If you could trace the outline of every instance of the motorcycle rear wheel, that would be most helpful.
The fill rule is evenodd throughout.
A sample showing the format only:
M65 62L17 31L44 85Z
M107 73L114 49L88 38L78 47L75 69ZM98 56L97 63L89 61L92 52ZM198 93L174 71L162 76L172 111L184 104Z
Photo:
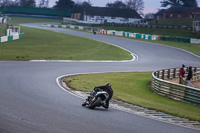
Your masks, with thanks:
M86 106L86 102L85 100L82 104L82 106Z
M102 100L100 97L99 97L95 98L95 99L91 104L90 103L88 107L91 109L94 109L95 107L100 105Z

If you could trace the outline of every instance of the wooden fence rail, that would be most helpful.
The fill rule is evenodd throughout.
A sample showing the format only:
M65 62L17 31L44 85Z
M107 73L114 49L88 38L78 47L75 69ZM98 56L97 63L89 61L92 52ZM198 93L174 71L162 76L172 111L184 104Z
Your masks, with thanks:
M200 89L195 88L184 85L179 84L166 81L166 79L171 79L179 77L180 73L179 72L180 68L171 68L173 69L168 69L157 71L152 73L152 90L156 93L163 96L176 100L180 101L187 102L198 105L200 105ZM194 82L199 81L200 79L200 68L193 68L193 77L191 81ZM188 68L186 68L186 73L188 72Z

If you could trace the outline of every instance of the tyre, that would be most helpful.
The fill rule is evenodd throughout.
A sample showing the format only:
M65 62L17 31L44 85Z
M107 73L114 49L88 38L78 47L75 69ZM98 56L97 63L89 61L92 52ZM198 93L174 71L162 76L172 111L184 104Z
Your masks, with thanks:
M92 109L96 108L95 107L100 105L102 100L100 97L98 97L94 99L95 100L91 102L93 103L89 104L89 108Z
M86 102L85 100L82 104L82 106L86 106Z

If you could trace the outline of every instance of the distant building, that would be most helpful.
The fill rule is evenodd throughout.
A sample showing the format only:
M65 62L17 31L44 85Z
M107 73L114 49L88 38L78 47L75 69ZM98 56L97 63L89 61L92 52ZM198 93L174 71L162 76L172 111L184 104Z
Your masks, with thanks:
M200 8L198 7L173 7L166 9L162 9L159 11L154 15L154 19L164 19L179 18L200 18Z
M129 9L110 8L109 8L105 7L88 7L90 8L86 8L83 14L83 20L92 23L133 23L141 20L142 18L135 10Z
M71 18L81 20L81 13L71 13Z

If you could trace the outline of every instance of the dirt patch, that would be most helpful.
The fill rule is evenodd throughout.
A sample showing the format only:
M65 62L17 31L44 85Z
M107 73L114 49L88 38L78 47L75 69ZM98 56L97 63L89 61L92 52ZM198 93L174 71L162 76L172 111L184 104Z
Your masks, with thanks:
M200 89L200 80L196 81L191 82L191 87L192 87ZM179 78L174 78L172 79L167 79L167 81L179 84Z
M66 80L62 80L62 83L63 81L66 85L67 86L73 91L77 91L77 89L71 86L70 83L73 81L69 80L65 81Z

